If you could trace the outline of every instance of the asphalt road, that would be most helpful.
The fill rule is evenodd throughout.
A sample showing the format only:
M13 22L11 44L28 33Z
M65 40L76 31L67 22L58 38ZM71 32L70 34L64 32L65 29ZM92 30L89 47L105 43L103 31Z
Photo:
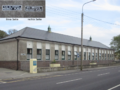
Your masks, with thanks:
M80 71L79 70L74 72L64 73L59 74L55 74L51 76L38 77L34 78L31 79L31 78L25 80L25 79L20 81L19 79L17 83L17 80L9 82L0 83L0 90L120 90L120 66L116 66L118 67L112 67L100 69L96 69Z

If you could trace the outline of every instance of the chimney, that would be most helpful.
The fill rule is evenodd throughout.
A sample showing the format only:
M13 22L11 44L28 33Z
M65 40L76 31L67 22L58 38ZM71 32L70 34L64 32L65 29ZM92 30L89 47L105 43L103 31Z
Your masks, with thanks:
M48 27L48 31L50 34L51 30L50 26L48 26Z
M92 38L91 35L89 40L92 41Z

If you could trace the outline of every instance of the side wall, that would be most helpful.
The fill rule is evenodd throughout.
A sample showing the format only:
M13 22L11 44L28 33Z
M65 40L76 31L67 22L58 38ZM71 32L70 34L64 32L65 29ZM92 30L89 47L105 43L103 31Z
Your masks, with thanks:
M19 44L19 57L20 67L21 67L20 69L25 71L29 71L29 60L27 60L27 42L32 42L32 58L37 58L37 43L41 43L42 55L42 59L40 60L38 60L38 67L49 67L49 65L55 58L55 46L57 43L59 50L59 59L56 61L62 65L60 66L66 66L79 65L82 63L80 62L81 58L79 56L76 61L75 59L74 61L75 56L74 58L74 47L76 47L77 51L77 52L81 52L80 47L81 46L68 44L63 43L51 42L38 40L28 39L20 39ZM83 47L86 49L83 49L87 51L85 51L86 53L86 60L83 60L83 65L89 65L89 63L93 61L97 63L98 64L108 64L112 62L114 60L112 59L108 59L110 58L105 59L103 56L103 59L99 59L99 50L98 48L90 47ZM49 42L50 46L50 60L47 60L45 59L46 55L46 43L48 44ZM65 60L62 60L62 53L61 55L62 49L62 45L66 46L65 47ZM94 59L92 59L92 53L91 53L90 57L91 57L90 61L88 58L89 58L88 56L88 52L92 52L95 54L96 52L97 54L97 60L95 55L94 55ZM71 52L71 60L68 60L68 46L70 46ZM106 49L102 49L100 50L104 50ZM100 53L102 53L101 51ZM103 52L104 54L104 51ZM84 59L84 56L83 57Z
M14 69L16 69L17 65L17 41L15 40L8 40L6 41L1 41L0 44L0 67Z

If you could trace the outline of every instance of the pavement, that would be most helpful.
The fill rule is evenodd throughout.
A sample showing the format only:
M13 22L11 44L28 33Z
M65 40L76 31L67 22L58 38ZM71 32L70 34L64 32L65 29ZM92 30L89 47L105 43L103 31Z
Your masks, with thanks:
M22 71L13 70L4 68L0 68L0 80L9 79L14 79L21 78L34 77L39 77L52 75L64 73L68 73L72 72L81 71L79 69L73 70L57 71L53 72L48 72L33 74L28 72ZM83 69L83 71L95 69L99 69L113 67L117 67L115 66L108 66L110 67L105 67L91 68Z

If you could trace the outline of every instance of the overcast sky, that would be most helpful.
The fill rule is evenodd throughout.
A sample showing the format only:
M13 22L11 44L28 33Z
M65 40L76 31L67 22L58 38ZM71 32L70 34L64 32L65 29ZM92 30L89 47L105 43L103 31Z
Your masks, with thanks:
M10 29L15 29L19 30L25 27L30 27L45 30L47 30L48 26L50 25L52 29L52 32L60 33L77 37L81 37L81 11L82 5L91 0L46 0L46 17L44 18L40 21L29 21L26 19L19 19L19 21L6 21L6 19L0 19L0 29L6 31L6 32ZM98 41L108 46L110 46L111 39L115 36L120 34L120 0L97 0L95 1L85 5L84 8L84 24L83 29L84 33L83 38L85 39L89 39L90 35L94 41ZM87 16L104 21L109 22L109 23L106 23L99 21L86 17ZM110 23L114 23L112 24L108 24ZM116 24L118 25L113 25Z

